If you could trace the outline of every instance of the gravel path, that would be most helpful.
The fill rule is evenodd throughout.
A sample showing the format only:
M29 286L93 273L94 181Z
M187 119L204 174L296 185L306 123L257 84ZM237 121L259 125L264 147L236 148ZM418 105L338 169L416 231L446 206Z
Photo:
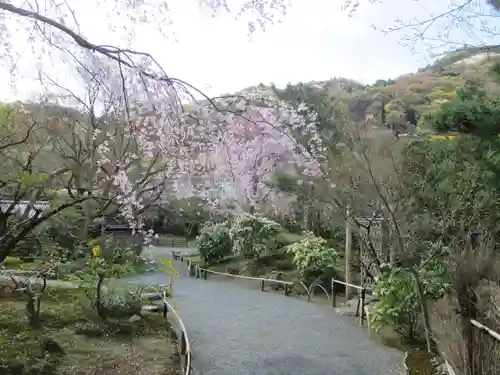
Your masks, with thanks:
M255 290L243 288L229 281L201 280L187 277L185 265L176 262L176 267L182 274L175 280L174 297L178 311L186 326L193 350L194 374L201 375L380 375L402 374L398 364L402 363L402 353L376 344L367 338L363 332L347 323L330 308L279 294L261 292L257 284ZM127 279L133 282L160 284L166 281L165 274L152 273ZM160 256L168 255L172 249L155 249L155 255Z

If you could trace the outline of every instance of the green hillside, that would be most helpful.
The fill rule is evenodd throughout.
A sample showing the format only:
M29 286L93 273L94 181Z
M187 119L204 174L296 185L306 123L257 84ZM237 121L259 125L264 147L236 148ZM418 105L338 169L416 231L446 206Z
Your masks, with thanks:
M284 90L271 86L279 98L286 100L299 99L310 103L318 112L326 128L341 121L357 124L377 130L390 129L398 133L410 133L431 131L425 122L424 115L433 112L443 103L450 99L458 88L470 81L479 82L490 90L499 91L500 86L492 80L489 74L491 67L500 61L500 47L486 47L455 50L445 55L431 64L414 73L407 74L391 79L381 79L370 85L365 85L343 78L335 78L324 81L315 81L288 85Z

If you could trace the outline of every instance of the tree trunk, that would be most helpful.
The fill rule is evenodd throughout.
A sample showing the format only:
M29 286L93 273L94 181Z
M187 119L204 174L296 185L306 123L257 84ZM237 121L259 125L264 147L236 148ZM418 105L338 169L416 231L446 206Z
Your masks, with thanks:
M470 286L466 284L462 284L458 289L458 293L457 297L460 309L460 318L466 350L466 366L465 364L466 375L474 375L475 371L475 363L474 356L475 358L474 328L470 321L477 318L476 299L475 293L471 292ZM479 373L478 368L477 373Z
M95 305L96 311L98 315L101 319L106 320L107 316L106 312L102 304L102 299L101 301L102 295L102 288L104 280L104 275L99 273L99 277L98 282L96 288L96 298Z
M423 288L418 271L413 268L410 268L409 271L414 277L415 279L418 296L420 303L423 317L424 321L424 325L425 335L427 350L430 354L432 352L432 348L430 334L431 331L430 326L430 321L427 303Z
M39 307L40 305L38 301L41 297L39 296L33 296L29 295L28 298L29 298L26 307L27 313L28 315L29 325L33 328L37 329L41 327L41 322L39 312L40 312Z

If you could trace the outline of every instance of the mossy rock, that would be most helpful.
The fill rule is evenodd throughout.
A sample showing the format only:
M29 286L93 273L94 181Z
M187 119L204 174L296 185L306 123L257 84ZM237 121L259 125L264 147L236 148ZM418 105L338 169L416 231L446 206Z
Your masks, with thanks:
M233 275L239 275L241 270L240 269L238 266L230 266L226 267L226 272Z

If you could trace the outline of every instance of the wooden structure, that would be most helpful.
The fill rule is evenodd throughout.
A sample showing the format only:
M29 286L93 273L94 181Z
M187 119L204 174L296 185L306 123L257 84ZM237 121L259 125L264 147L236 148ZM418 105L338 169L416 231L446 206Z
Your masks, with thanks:
M144 239L142 235L134 231L128 224L124 224L115 220L106 220L102 223L93 226L92 233L93 237L103 237L107 243L109 240L114 246L118 246L122 248L129 248L139 253L142 251Z
M38 213L50 207L50 201L35 201L35 202L23 200L24 201L4 200L0 200L0 209L2 213L12 212L14 214L24 215L27 209L30 209L27 213L28 217L34 217Z

